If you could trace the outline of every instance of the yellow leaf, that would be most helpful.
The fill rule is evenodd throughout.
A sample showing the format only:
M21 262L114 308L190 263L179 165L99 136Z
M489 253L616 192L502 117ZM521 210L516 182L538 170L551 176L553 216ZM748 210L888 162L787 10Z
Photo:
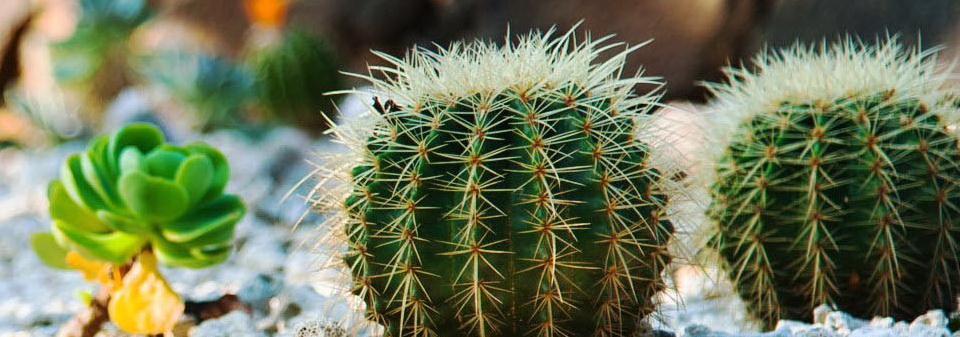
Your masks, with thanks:
M168 332L172 329L183 312L185 307L183 301L172 289L159 272L155 256L149 251L144 251L133 265L131 269L123 278L122 284L118 290L113 293L108 308L108 312L111 319L119 328L129 333L156 334Z
M81 272L85 280L92 282L98 282L105 286L109 287L111 283L111 266L109 263L93 260L86 259L78 253L74 251L71 251L66 254L65 260L68 266Z

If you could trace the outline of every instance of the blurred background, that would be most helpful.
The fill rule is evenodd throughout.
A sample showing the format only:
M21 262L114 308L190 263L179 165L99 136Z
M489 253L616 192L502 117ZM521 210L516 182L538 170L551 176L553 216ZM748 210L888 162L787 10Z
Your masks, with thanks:
M81 150L90 137L135 120L159 124L175 142L201 139L223 149L235 171L229 188L244 198L252 211L238 227L238 249L228 262L208 270L170 270L168 280L190 301L214 300L225 292L236 293L251 310L223 319L199 321L184 329L196 336L250 336L291 334L294 326L328 320L338 309L322 303L329 292L308 245L316 219L302 219L304 187L295 188L310 171L313 152L336 148L323 135L328 119L357 112L369 98L323 94L364 84L340 72L365 72L367 66L382 63L370 50L401 56L413 45L431 48L457 40L479 38L502 42L507 32L518 33L555 26L562 31L582 21L581 28L596 37L616 33L615 40L635 44L653 40L629 58L628 73L642 66L646 75L660 77L666 84L665 99L682 108L660 111L673 116L669 126L679 132L696 129L697 117L688 113L707 100L701 81L720 81L722 66L747 62L754 53L770 47L837 39L847 33L867 40L896 34L909 45L927 48L942 46L946 61L960 54L960 2L953 0L415 0L0 0L0 233L0 332L0 336L49 336L82 305L75 292L90 287L78 275L45 269L25 246L30 233L48 227L45 187L67 155ZM709 321L728 330L749 330L738 313L706 285L678 276L675 281L688 310L664 313L667 326L692 320ZM681 268L674 273L681 276L692 271Z
M834 39L845 33L867 39L899 34L906 43L926 48L943 45L950 56L960 42L957 0L858 0L840 1L818 0L560 0L547 2L530 0L5 0L0 3L0 82L3 125L0 136L6 142L38 142L29 128L41 128L55 138L68 138L99 131L112 105L140 103L153 113L166 116L204 132L217 128L251 124L294 125L317 137L326 124L317 112L335 115L335 96L322 96L323 92L354 87L358 81L339 72L365 72L366 66L382 62L369 51L377 50L400 56L414 44L427 48L457 40L479 38L501 41L508 30L515 33L555 26L564 31L583 19L583 27L597 37L615 33L618 40L633 44L653 41L631 57L628 71L642 66L648 75L661 77L667 84L666 99L702 102L706 94L698 82L719 80L721 66L740 63L762 48Z

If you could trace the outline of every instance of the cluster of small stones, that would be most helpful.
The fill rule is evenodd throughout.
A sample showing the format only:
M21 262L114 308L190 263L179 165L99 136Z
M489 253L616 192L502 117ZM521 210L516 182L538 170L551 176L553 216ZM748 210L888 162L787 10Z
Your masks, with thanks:
M760 333L731 333L712 330L704 325L689 325L679 335L685 337L955 337L960 336L960 332L952 332L947 328L950 321L943 311L939 310L930 311L918 317L911 322L897 321L890 317L878 317L868 320L854 318L850 314L832 309L824 304L816 308L812 314L813 320L812 324L788 320L781 320L773 331Z

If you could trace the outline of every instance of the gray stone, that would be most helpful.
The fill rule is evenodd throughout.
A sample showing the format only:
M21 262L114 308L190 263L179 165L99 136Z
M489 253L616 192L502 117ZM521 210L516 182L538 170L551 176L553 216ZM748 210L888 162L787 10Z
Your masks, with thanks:
M282 289L284 284L283 280L270 275L261 273L254 276L242 284L237 294L241 301L251 306L254 310L263 311L267 310L270 300L278 294Z
M247 314L241 311L233 311L225 315L215 319L206 320L191 330L190 337L266 337L264 333L256 331L251 317Z
M337 323L325 320L307 320L296 325L293 331L293 337L347 337L347 331Z
M816 325L807 328L793 331L792 337L838 337L839 335L835 332L825 327Z

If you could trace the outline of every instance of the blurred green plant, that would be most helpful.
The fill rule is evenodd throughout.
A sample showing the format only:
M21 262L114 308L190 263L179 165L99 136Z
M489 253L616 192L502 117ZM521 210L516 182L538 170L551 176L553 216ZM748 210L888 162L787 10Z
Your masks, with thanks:
M301 29L291 29L286 32L282 40L276 44L267 46L253 53L250 62L257 76L258 104L269 117L298 125L306 129L319 133L329 126L324 114L329 116L335 109L331 98L323 94L341 88L341 82L337 71L338 65L334 51L325 41Z
M30 125L4 125L7 127L11 127L22 133L28 133L41 139L42 144L58 144L68 140L77 138L85 135L81 117L77 111L68 109L64 103L63 92L58 90L47 90L40 93L27 93L22 90L13 89L3 92L9 113L28 123ZM36 143L19 145L37 145ZM6 129L0 125L0 130ZM15 124L8 121L7 124Z
M73 35L66 40L52 45L55 78L62 84L78 89L84 97L85 102L91 111L97 111L130 82L132 73L127 59L130 54L129 39L135 30L154 15L146 0L79 0L80 17Z
M256 91L254 78L247 69L224 58L210 54L169 51L147 58L141 67L143 73L151 81L167 91L173 98L181 103L194 118L195 125L202 130L209 131L216 127L235 125L241 120L241 113L245 105L254 98Z

